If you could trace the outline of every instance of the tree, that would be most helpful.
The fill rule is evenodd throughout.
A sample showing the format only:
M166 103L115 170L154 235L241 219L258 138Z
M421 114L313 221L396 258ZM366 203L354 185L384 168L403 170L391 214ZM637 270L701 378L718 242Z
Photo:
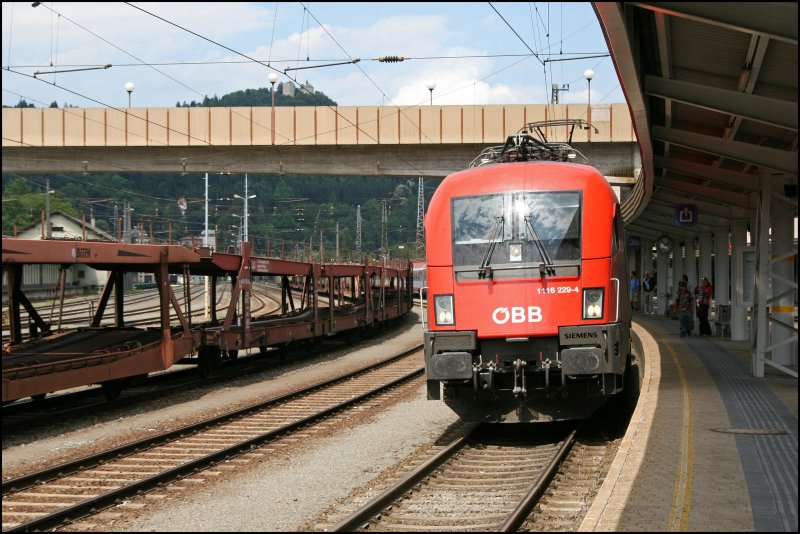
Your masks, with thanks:
M45 206L46 201L44 192L32 190L24 178L17 178L10 182L3 192L3 202L2 221L4 233L13 234L14 225L19 229L26 227L41 220L41 213ZM50 198L50 212L59 211L78 217L78 212L68 199L57 193Z
M36 106L32 103L27 103L25 99L21 99L18 104L13 107L20 108L33 108Z
M250 107L255 106L268 107L272 105L272 94L269 88L260 88L256 89L248 89L236 91L219 97L215 95L211 97L205 96L201 102L177 103L175 107ZM323 93L318 91L312 94L297 90L293 96L284 95L281 89L275 91L275 106L337 106L336 102Z

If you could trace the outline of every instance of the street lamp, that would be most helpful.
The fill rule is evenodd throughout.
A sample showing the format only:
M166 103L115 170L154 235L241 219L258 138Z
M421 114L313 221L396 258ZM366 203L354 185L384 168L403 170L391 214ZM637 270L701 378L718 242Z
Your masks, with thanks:
M130 109L131 105L131 94L134 90L135 89L135 85L131 82L127 82L124 86L125 91L129 92L128 93L128 106Z
M430 102L432 106L432 93L436 86L436 82L434 81L430 81L427 83L427 87L430 92Z
M275 84L278 80L278 76L275 72L271 72L268 76L268 80L271 84L272 88L271 90L272 98L271 121L271 131L272 143L274 146L275 140L275 109L274 111L275 103Z
M587 117L587 121L590 125L588 129L588 140L591 141L591 81L594 75L594 71L592 69L588 69L584 71L584 76L588 83L588 98Z
M243 240L242 236L243 232L243 224L244 216L233 213L231 215L239 219L240 225L231 225L231 228L236 229L235 233L233 235L234 240L235 244L235 252L241 254L242 250L242 246L241 244Z

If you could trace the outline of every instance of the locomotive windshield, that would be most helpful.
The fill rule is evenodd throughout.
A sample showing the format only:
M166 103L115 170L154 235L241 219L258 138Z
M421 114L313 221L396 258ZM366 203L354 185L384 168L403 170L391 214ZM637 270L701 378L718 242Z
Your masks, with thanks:
M510 272L502 277L527 276L521 270L527 265L557 265L564 262L576 263L581 257L581 193L576 191L546 191L542 192L510 192L498 194L454 198L452 202L453 256L454 267L467 267L517 270L516 274Z

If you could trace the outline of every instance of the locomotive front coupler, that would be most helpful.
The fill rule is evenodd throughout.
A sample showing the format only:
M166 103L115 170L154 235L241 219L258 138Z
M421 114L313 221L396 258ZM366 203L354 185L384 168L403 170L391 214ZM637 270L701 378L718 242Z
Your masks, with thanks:
M514 361L514 385L513 392L515 396L525 396L527 391L526 386L525 367L527 364L526 360L518 359Z
M485 365L482 361L482 357L479 353L477 363L473 365L473 387L474 391L493 389L493 375L496 369L494 362L490 362Z
M550 381L550 373L551 361L548 357L542 364L542 368L544 369L545 373L545 387L549 389Z

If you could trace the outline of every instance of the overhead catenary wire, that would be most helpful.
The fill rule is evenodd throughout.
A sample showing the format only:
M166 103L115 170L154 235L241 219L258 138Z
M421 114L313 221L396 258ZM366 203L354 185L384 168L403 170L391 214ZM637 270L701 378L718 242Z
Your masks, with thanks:
M519 39L531 53L539 61L544 65L543 61L539 57L538 55L527 43L517 32L495 7L490 1L489 4L492 8L503 21Z
M132 4L128 2L125 2L129 5L156 18L190 33L237 54L260 64L274 71L279 72L279 70L247 55L199 34L182 26L175 23ZM377 140L370 134L362 129L348 118L340 114L338 110L332 106L326 106L330 109L347 123L354 127L368 137ZM301 3L309 16L313 18L327 34L327 29L317 19L305 5ZM384 96L386 95L364 71L360 69ZM345 53L348 57L352 58L336 40L328 32L328 34ZM412 162L406 161L416 172L423 173L421 170L417 169ZM297 82L296 78L290 78Z
M498 55L476 56L460 56L463 57L521 57L521 60L510 65L504 68L497 71L491 75L487 76L481 79L485 80L496 74L514 66L530 58L530 54L508 54L504 55ZM420 58L422 57L414 58L408 57L407 60L415 59L419 60L424 59L428 59L447 58L448 56L433 56L429 58ZM541 57L537 57L537 59L545 58L546 63L546 56L540 52L539 53ZM381 59L379 58L367 59L369 60L374 61L378 61ZM253 61L245 60L247 61L242 61L242 63L250 63ZM402 107L396 105L394 106L402 109ZM450 58L454 58L457 56L449 56ZM306 61L311 62L310 59ZM196 92L200 95L202 93ZM273 35L274 33L274 27L273 29ZM142 66L146 66L143 63ZM10 58L9 63L10 65ZM270 51L271 54L271 48Z
M303 16L313 17L315 21L319 24L322 29L327 32L327 28L325 28L325 25L321 24L317 18L310 11L305 5L304 8L306 14ZM451 57L449 58L458 57L482 57L480 56L431 56L428 58L424 58L420 57L418 58L414 58L410 57L405 59L429 59L440 58ZM492 55L482 56L485 57L492 57L509 56L513 56L522 57L524 61L524 59L526 59L530 57L530 55L513 55L510 54L506 55ZM518 62L499 70L492 74L483 78L482 79L482 80L486 80L490 78L491 76L510 68L517 64ZM232 50L234 50L221 44L209 39L209 41L221 46L225 47L227 49ZM258 60L254 60L253 58L249 58L249 56L244 55L242 56L248 58L249 63L250 62L254 61L258 62ZM382 91L378 86L378 88L384 96L385 98L386 94L385 91ZM402 112L402 107L398 106L392 102L392 104L396 107L398 107ZM196 35L200 35L195 32L191 32L190 30L186 30ZM380 58L374 58L373 61L380 60ZM134 7L141 10L141 8L136 7L131 4L133 8ZM198 91L194 91L198 94L203 94ZM179 27L185 30L186 29L181 26L177 26ZM536 56L540 61L542 61L540 57ZM160 17L159 17L157 17L162 19L160 20L166 20ZM99 101L95 100L94 101L99 103ZM540 20L541 19L541 15L539 15ZM444 93L446 94L450 94L449 91L448 93ZM332 34L330 38L333 38ZM72 93L76 94L78 93L74 92ZM212 143L206 143L210 145ZM339 44L337 41L337 45ZM377 84L375 84L376 86L377 88ZM389 99L390 101L391 103L391 99ZM274 33L274 28L273 31ZM134 57L136 56L131 56Z
M462 58L485 57L494 57L513 56L510 54L495 54L491 55L473 55L451 56L440 56L418 57L417 58L411 57L405 58L410 60L415 59L419 60L422 59L431 59L444 58L455 59ZM224 62L184 62L162 63L166 65L171 64L202 64L225 63L234 63L229 61ZM255 59L243 54L239 54L248 59L249 62L264 63L259 60ZM234 50L221 44L213 40L203 37L213 43L224 47L229 50ZM171 24L176 25L160 16L154 15L160 19ZM371 59L367 59L364 61L370 60L374 61L378 61L382 58L373 58ZM151 14L150 12L134 6L132 6L146 13ZM387 97L384 91L380 91L385 99ZM198 91L191 89L196 93L200 95L204 95ZM191 32L191 30L186 30L190 32L195 35L200 35L195 32ZM183 26L177 25L175 26L185 30ZM149 64L142 62L141 65L149 65ZM323 26L320 22L320 26L325 29L324 24ZM313 16L313 14L307 11L308 14ZM314 18L319 24L319 22L314 16ZM542 59L537 57L540 61ZM292 80L297 81L296 78ZM307 7L303 8L307 10ZM539 16L539 17L541 21L541 16ZM333 39L333 36L330 37ZM151 64L155 65L156 63Z
M464 57L469 57L471 56L432 56L428 59L435 59L436 57L440 57L444 58L447 57L451 58ZM128 4L133 7L149 14L151 14L150 12L136 6L132 4ZM486 55L482 56L477 55L472 57L499 57L503 55ZM206 38L208 40L213 43L217 45L220 45L216 40ZM190 62L193 64L202 64L206 63L209 64L214 62ZM276 2L276 7L274 15L274 17L272 18L276 19L277 9L278 4ZM309 8L307 6L303 6L304 12L304 16L308 16L307 15L305 11ZM148 63L142 62L143 65L155 65L158 63ZM273 42L274 40L274 36L275 28L273 23L273 32L272 30L273 36ZM187 63L185 62L175 62L171 64L177 64ZM194 34L202 37L205 38L196 32L193 32ZM410 57L407 59L425 59L423 58L410 58ZM536 52L541 55L543 53L540 51ZM195 91L196 93L201 94L203 94L198 91ZM255 59L253 61L257 62L260 60ZM538 16L541 21L541 15L538 15ZM233 50L232 48L228 48L226 49ZM178 27L183 28L183 25ZM166 64L170 64L171 63L164 63ZM161 18L163 19L161 20L167 20L165 19ZM270 54L271 52L271 47L270 49ZM537 12L538 14L538 10L537 8ZM219 63L223 63L225 62L221 62ZM319 22L318 19L317 22ZM316 21L316 16L315 19Z
M360 61L366 62L370 61L388 63L412 61L479 59L510 58L526 58L531 57L531 53L517 54L472 54L450 55L418 56L407 56L389 55L370 58L360 58ZM114 69L137 67L162 66L240 65L260 62L262 60L224 60L212 61L178 61L162 62L114 63ZM14 64L3 66L3 69L38 68L48 67L50 64ZM309 63L316 62L335 62L348 63L353 60L341 58L319 58L305 61ZM98 67L103 65L97 64L69 63L62 63L60 67L67 68ZM580 55L595 56L605 53L587 51L583 52L560 53L558 56ZM296 61L292 59L273 59L270 63L289 63ZM545 57L544 62L557 61ZM198 94L203 94L193 91Z
M52 84L60 89L64 90L81 97L86 98L92 101L109 108L114 109L113 106L107 105L100 101L87 96L57 84ZM133 192L129 193L143 198L156 199L150 195L144 195ZM163 199L171 202L175 199ZM67 108L64 111L69 113L70 112ZM16 73L18 74L25 75L22 73ZM94 184L96 186L100 184ZM107 189L113 189L112 187ZM151 219L153 217L147 217Z
M51 13L56 13L60 18L63 17L63 18L77 27L99 39L110 46L129 56L143 64L145 63L139 58L118 46L101 36L62 14L51 7L44 3L41 3L41 5L51 11ZM178 80L159 70L152 66L150 66L153 70L186 88L198 94L202 94Z
M166 23L174 26L184 31L209 42L215 45L225 49L235 54L239 55L248 59L278 73L281 72L277 69L264 62L251 57L241 52L191 30L142 8L129 2L124 2L128 5Z

